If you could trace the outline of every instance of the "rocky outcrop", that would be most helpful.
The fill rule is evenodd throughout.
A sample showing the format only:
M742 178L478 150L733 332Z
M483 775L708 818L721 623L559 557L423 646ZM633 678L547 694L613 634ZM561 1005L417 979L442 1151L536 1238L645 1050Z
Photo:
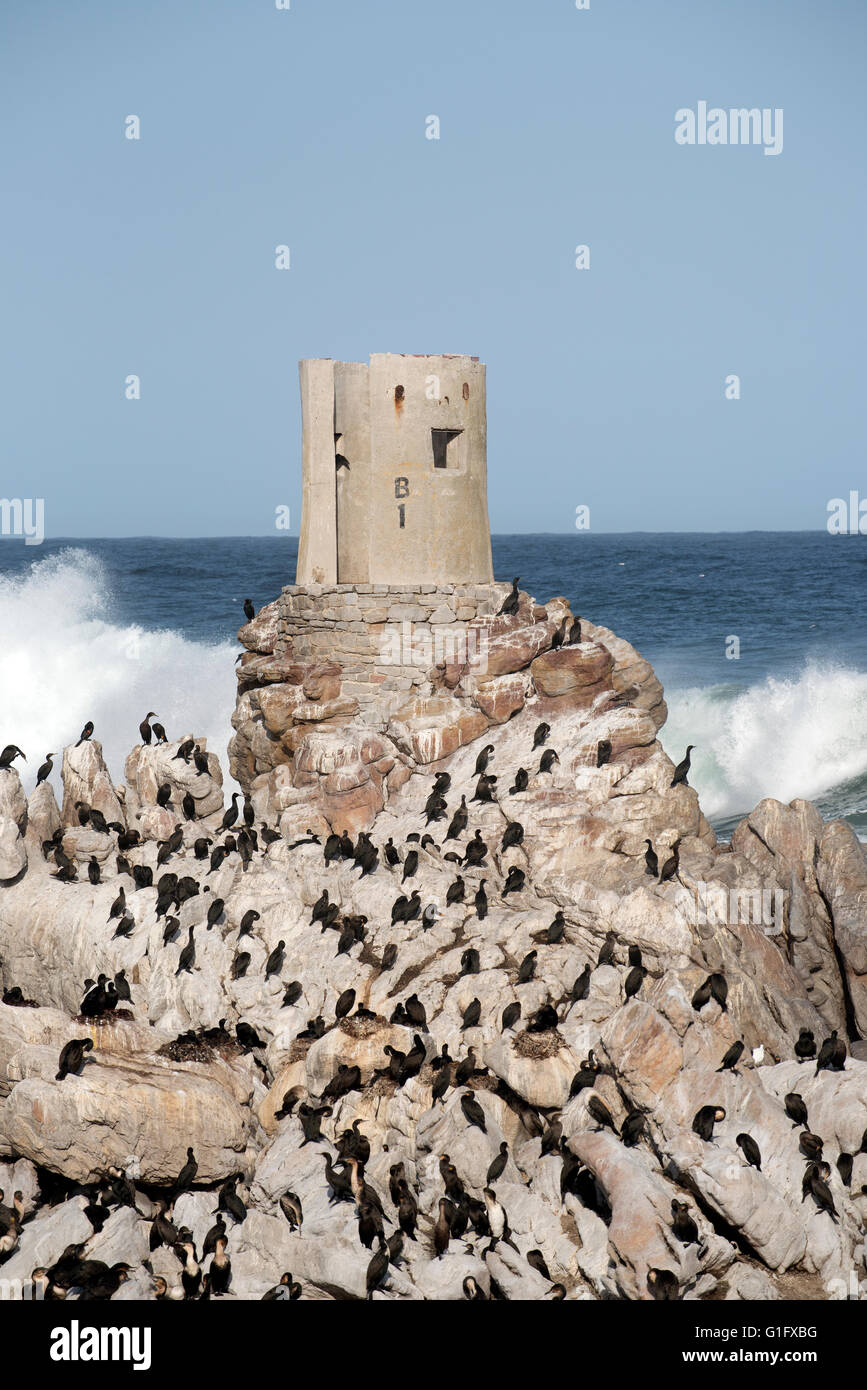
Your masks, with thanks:
M0 882L12 881L23 871L27 863L27 851L24 838L27 826L27 803L17 771L12 767L0 769Z
M625 642L582 618L580 643L552 645L573 616L562 598L541 605L524 593L512 618L498 613L507 585L467 593L336 586L322 593L293 591L244 628L232 760L254 808L255 842L238 854L244 818L223 833L220 763L209 753L207 774L177 756L182 741L133 749L122 788L112 788L95 744L66 751L64 808L92 795L142 838L124 851L141 887L118 866L116 838L65 814L64 851L79 869L75 882L57 880L37 849L57 829L48 791L33 792L29 814L7 778L16 836L26 829L32 852L26 874L0 889L0 961L8 1004L0 1006L0 1187L12 1171L28 1202L18 1246L2 1270L48 1265L74 1240L136 1266L117 1297L153 1297L152 1273L177 1286L180 1265L172 1249L147 1250L155 1200L175 1196L173 1219L201 1243L212 1222L218 1185L236 1173L247 1216L230 1227L231 1297L258 1298L290 1268L307 1298L365 1298L377 1220L363 1189L336 1194L325 1173L352 1175L352 1126L371 1144L362 1178L381 1205L385 1237L400 1229L389 1178L400 1163L419 1219L372 1296L399 1299L462 1299L468 1277L488 1296L545 1300L559 1282L570 1299L648 1299L651 1270L671 1270L683 1298L785 1298L792 1278L808 1282L813 1297L836 1297L862 1259L867 1197L867 1061L858 1055L865 1016L865 857L847 825L824 825L809 803L764 801L735 831L731 845L718 845L690 786L672 786L672 763L656 740L666 706L651 667ZM373 656L393 608L402 622L474 631L486 670L457 645L410 676L382 677ZM807 1165L785 1099L796 1091L823 1143L833 1214L802 1188ZM80 1192L51 1208L42 1202L39 1169L102 1186L112 1212L101 1234L91 1236ZM102 1022L80 1016L85 981L122 972L131 994ZM850 1045L841 1071L796 1061L794 1045L804 1028L821 1041L833 1027ZM77 1073L57 1081L58 1052L73 1037L94 1043ZM446 1183L454 1200L454 1235L438 1256L433 1233ZM376 860L343 858L329 835L368 833ZM199 1166L191 1191L172 1193L189 1146ZM692 1128L698 1110L723 1107L711 1142ZM222 863L194 857L197 838L228 848ZM681 1203L697 1238L677 1236L671 1203ZM646 870L648 839L662 864L677 852L666 877ZM761 1167L750 1166L738 1141L745 1132L759 1144ZM167 872L198 887L174 901ZM118 1202L117 1171L133 1184L133 1204ZM285 1194L304 1211L300 1230L286 1217ZM109 916L122 885L129 917ZM740 1041L744 1050L734 1069L722 1059ZM439 774L447 806L429 803ZM711 976L727 985L721 999L704 987ZM320 1137L306 1136L318 1108Z
M97 739L88 739L67 747L63 754L62 776L64 791L61 819L65 827L79 824L78 804L93 808L100 812L107 822L125 823L123 809L103 757L102 746Z

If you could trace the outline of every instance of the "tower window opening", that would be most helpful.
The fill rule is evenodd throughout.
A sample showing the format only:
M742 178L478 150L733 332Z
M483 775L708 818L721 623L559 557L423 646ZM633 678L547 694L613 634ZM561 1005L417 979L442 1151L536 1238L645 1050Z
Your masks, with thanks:
M460 429L431 428L434 467L438 469L444 469L457 466L456 451L450 448L453 442L464 432Z

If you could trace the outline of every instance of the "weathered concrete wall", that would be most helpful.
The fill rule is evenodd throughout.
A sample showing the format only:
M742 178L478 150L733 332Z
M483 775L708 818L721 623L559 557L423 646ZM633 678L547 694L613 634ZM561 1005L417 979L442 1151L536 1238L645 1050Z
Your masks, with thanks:
M311 361L300 364L304 426L302 523L297 574L298 584L490 583L493 579L487 506L485 366L469 356L415 356L372 354L370 364Z
M326 360L304 360L299 365L303 426L302 451L302 523L298 550L297 573L312 583L328 582L336 577L337 529L335 482L334 417L334 387L333 364Z
M296 661L313 662L338 661L342 670L341 696L355 700L362 709L376 704L383 708L378 724L385 726L388 706L400 704L409 692L431 694L430 669L442 662L459 665L467 652L471 668L485 661L486 650L467 626L479 618L495 615L509 586L469 585L435 585L337 584L310 588L287 586L279 602L277 655L289 650Z

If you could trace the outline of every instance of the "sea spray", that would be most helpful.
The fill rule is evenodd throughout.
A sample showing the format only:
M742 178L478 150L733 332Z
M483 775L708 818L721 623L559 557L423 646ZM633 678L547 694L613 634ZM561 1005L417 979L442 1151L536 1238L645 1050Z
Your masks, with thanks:
M230 721L235 699L234 644L192 642L173 629L150 630L113 621L114 602L104 565L94 554L72 547L31 565L21 576L0 578L0 744L13 741L23 748L29 761L19 765L26 792L31 791L43 755L75 740L86 719L93 719L113 781L122 783L126 756L140 737L137 725L147 710L155 710L171 738L187 732L206 737L209 750L217 753L228 782L227 744L232 732ZM59 790L59 762L51 780Z
M688 742L696 743L689 783L698 791L704 813L714 822L745 814L766 796L786 802L798 798L827 800L832 815L852 811L851 799L835 808L835 790L863 783L860 809L867 808L867 674L840 666L809 663L790 678L769 677L745 688L732 685L666 691L670 717L660 733L663 746L676 763Z

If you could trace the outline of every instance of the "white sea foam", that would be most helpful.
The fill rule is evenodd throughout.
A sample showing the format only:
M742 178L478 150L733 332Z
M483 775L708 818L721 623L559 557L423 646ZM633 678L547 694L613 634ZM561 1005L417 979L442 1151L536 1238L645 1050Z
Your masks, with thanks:
M235 696L234 659L237 649L230 643L208 644L191 641L174 630L150 631L112 621L113 600L105 568L97 557L83 550L70 549L34 563L21 577L0 579L0 746L11 741L22 747L29 761L16 763L28 793L33 786L37 769L47 750L58 751L77 737L86 720L92 719L114 782L123 782L125 756L140 739L137 725L148 710L155 710L171 739L187 732L206 736L209 750L218 754L228 782L227 744L232 732L230 721ZM59 758L52 780L59 788Z
M867 776L867 673L845 668L810 664L790 680L771 677L744 690L721 686L666 691L670 718L660 734L665 750L678 762L688 742L696 744L689 783L697 789L705 815L714 819L745 813L766 796L787 802L797 797L815 799Z

